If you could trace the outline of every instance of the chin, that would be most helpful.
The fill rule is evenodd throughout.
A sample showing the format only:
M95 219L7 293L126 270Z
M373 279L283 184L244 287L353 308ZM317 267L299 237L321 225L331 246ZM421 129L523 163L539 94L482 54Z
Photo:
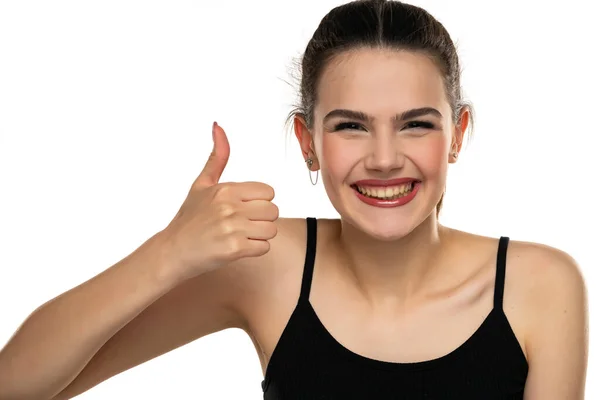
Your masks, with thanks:
M409 203L396 207L390 206L379 207L366 204L357 197L353 188L349 191L343 190L343 196L338 197L339 203L333 205L345 221L354 228L379 241L391 242L399 240L409 235L435 212L435 201L423 191L417 195ZM431 211L427 211L429 203L431 203Z
M351 218L351 222L355 227L371 237L380 241L391 242L399 240L411 234L418 225L414 219L400 216L395 218L393 217L370 217L366 215L361 215L363 216Z

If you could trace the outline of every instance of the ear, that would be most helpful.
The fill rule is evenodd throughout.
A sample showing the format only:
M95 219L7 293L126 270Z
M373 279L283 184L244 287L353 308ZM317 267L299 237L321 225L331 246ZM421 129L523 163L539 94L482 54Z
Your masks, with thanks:
M450 151L448 158L449 163L456 163L458 156L454 157L454 153L459 154L462 148L463 140L469 125L471 113L470 108L466 106L462 108L459 118L458 123L455 125L453 135Z
M304 118L301 114L295 114L293 123L295 135L299 142L303 157L305 161L309 158L311 158L313 162L310 170L315 171L320 169L319 163L314 150L314 144L312 135L307 126L306 122Z

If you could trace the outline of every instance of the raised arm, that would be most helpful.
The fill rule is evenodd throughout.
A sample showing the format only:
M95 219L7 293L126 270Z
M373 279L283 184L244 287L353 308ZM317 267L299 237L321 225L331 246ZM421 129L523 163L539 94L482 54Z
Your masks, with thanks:
M240 291L231 289L242 285L251 264L258 263L270 248L269 240L277 234L278 209L271 201L274 195L273 189L263 183L217 183L229 157L229 145L223 130L214 126L215 147L204 169L194 183L183 205L169 226L151 238L130 255L104 272L41 306L30 315L0 352L0 400L42 400L70 398L119 373L207 334L231 327L242 327L243 319L236 309Z

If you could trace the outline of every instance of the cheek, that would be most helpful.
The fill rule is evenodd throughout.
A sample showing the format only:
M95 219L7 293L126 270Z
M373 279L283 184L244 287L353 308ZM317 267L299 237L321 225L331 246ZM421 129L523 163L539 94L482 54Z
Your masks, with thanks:
M329 175L333 177L337 180L343 179L350 171L356 163L363 155L365 146L361 146L357 141L346 140L337 136L331 135L323 138L322 143L322 153L319 158L322 171L325 175Z
M445 175L448 165L448 142L446 138L442 136L436 136L438 137L424 138L413 150L410 155L410 157L421 171L425 177L434 180L442 179Z

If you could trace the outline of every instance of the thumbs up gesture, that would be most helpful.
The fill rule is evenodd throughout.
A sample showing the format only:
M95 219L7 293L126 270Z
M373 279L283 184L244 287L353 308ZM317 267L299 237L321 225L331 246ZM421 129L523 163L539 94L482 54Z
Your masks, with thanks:
M269 240L275 237L277 231L276 222L279 212L277 206L273 204L274 190L271 186L260 182L218 183L229 159L230 147L226 134L221 127L213 123L213 149L202 171L193 184L183 204L175 217L161 233L165 237L169 247L170 261L176 270L178 280L184 280L212 270L243 257L255 257L263 255L270 250Z

